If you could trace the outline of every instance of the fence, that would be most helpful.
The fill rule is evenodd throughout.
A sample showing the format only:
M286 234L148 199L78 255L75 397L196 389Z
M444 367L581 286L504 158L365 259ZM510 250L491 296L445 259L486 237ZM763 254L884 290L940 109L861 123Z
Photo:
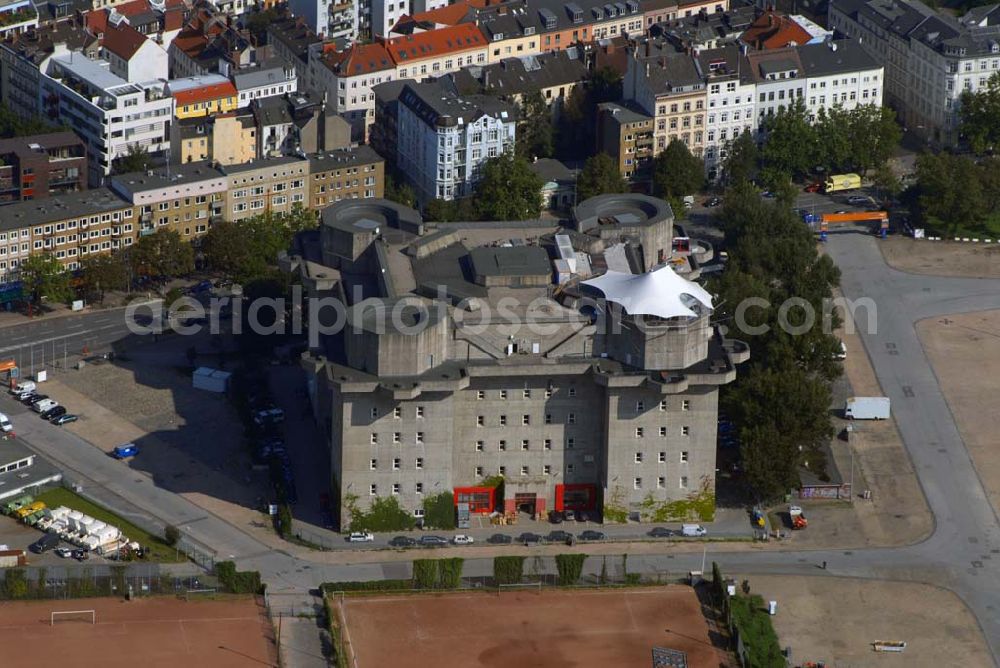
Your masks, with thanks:
M6 600L25 599L67 599L100 596L114 596L164 594L181 594L188 590L218 586L211 576L173 573L167 564L137 564L63 564L51 566L33 566L5 569L0 584L0 599Z
M213 549L189 536L182 535L176 545L177 549L188 556L193 562L208 572L213 571L215 567L217 552ZM118 504L127 503L115 496L110 503L106 492L102 495L93 494L88 486L72 480L64 472L63 485L85 499L99 506L119 515L125 515L124 509L119 510ZM155 536L163 536L167 525L147 515L135 513L134 508L127 511L129 522Z

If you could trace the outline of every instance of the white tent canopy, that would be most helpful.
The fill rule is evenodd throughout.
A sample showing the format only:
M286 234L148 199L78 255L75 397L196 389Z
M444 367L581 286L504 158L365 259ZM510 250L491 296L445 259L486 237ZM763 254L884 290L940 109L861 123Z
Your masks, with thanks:
M619 304L631 315L649 315L663 318L686 317L693 317L697 315L689 306L696 302L712 310L712 296L700 286L679 276L667 265L653 271L639 275L614 271L609 271L599 277L582 282L601 291L607 300Z

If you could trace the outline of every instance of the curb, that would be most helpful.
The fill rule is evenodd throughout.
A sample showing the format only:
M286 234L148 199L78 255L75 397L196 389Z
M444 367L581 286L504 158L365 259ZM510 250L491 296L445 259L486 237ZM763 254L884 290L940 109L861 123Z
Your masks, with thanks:
M989 244L996 243L1000 244L1000 239L995 240L987 238L983 239L975 238L969 238L955 237L950 239L941 237L927 236L916 240L939 241L969 243L978 243Z

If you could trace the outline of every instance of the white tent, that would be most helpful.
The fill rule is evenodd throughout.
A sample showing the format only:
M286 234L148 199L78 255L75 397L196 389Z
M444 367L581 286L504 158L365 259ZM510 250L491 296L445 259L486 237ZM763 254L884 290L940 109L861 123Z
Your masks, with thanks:
M615 271L609 271L599 277L582 282L601 291L607 300L621 305L631 315L650 315L662 318L693 317L697 315L691 307L698 303L707 308L712 309L712 296L700 286L679 276L667 265L653 271L637 275Z

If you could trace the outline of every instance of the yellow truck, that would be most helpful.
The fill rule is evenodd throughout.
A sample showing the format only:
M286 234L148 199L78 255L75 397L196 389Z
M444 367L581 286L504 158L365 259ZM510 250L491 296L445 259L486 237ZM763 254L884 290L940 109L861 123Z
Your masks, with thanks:
M36 512L46 508L46 504L40 501L36 501L28 505L22 507L15 511L14 514L17 518L22 519Z
M853 173L846 173L848 174L830 175L827 179L824 186L824 193L830 193L857 189L861 187L861 179L860 175Z

